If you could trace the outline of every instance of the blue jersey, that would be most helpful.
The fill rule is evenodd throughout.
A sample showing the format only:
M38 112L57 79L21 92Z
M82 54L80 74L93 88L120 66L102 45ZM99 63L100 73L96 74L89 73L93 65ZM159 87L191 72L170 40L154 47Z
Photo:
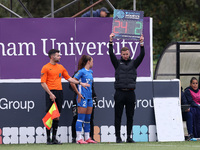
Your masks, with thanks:
M88 99L92 99L92 89L93 75L93 71L91 69L87 70L84 68L80 69L74 76L75 78L84 83L86 83L90 84L90 87L85 88L80 85L78 85L78 90L82 95L84 98Z

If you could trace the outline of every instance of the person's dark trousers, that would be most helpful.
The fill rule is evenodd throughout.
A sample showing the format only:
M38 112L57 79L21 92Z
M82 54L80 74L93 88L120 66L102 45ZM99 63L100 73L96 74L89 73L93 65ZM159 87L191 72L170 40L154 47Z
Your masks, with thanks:
M94 141L94 120L93 122L94 118L94 106L93 108L90 121L90 136Z
M75 139L76 139L76 128L77 114L73 116L72 125L72 138ZM93 123L94 115L94 106L93 109L91 116L90 125L90 136L93 140L94 130L94 121Z
M57 130L58 128L59 120L53 120L52 129L53 129L52 134L52 140L53 142L56 138Z
M191 136L192 135L193 137L193 117L191 112L183 112L182 114L184 122L185 120L186 122L187 130L189 135Z
M51 130L48 130L46 127L47 140L49 143L51 139L50 136Z
M193 119L193 134L195 138L200 138L200 109L197 107L190 107L190 112L192 113Z
M72 125L72 138L75 139L76 139L76 127L77 115L75 115L73 116Z
M115 104L115 133L117 138L120 138L121 122L123 111L125 105L126 110L127 124L127 138L130 138L131 133L133 124L133 118L135 106L135 94L134 90L125 91L118 89L117 88L114 96Z

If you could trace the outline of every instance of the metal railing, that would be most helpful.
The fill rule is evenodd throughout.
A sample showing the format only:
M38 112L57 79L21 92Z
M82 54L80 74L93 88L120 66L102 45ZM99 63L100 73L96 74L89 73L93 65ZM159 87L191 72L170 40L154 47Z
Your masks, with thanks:
M50 17L54 18L54 15L59 12L63 10L64 9L65 9L79 1L81 0L74 0L71 2L67 4L56 10L54 10L54 0L51 0L51 13L50 13L43 17L44 18ZM75 17L81 14L82 13L83 13L89 9L91 10L91 15L92 13L93 7L103 1L107 2L110 7L114 10L115 8L109 0L98 0L97 2L93 3L93 0L91 0L90 3L91 5L86 8L83 10L72 16L73 17ZM6 10L11 13L10 17L12 17L12 15L13 15L19 18L22 18L22 16L21 16L12 10L12 0L10 0L10 9L1 3L0 2L0 7L4 8ZM33 18L32 14L29 11L22 2L23 1L19 0L18 1L23 8L27 14L29 18Z

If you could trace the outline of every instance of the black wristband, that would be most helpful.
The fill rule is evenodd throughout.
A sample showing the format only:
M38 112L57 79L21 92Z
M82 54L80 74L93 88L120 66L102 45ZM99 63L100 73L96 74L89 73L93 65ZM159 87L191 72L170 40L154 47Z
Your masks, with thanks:
M111 41L109 41L109 43L114 43Z

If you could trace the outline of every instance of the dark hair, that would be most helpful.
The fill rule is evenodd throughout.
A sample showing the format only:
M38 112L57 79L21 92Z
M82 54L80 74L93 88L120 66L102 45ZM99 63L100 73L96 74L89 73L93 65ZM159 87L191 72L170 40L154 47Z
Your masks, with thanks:
M192 77L190 81L191 85L192 84L193 80L197 80L198 81L196 77Z
M88 61L91 61L92 57L88 55L82 55L82 56L79 61L78 64L78 70L82 69L83 68L84 68Z
M121 47L121 52L124 51L126 51L130 49L127 47L123 47L122 49Z
M61 51L54 49L50 49L52 50L49 50L48 55L50 59L52 55L56 53L59 53Z

